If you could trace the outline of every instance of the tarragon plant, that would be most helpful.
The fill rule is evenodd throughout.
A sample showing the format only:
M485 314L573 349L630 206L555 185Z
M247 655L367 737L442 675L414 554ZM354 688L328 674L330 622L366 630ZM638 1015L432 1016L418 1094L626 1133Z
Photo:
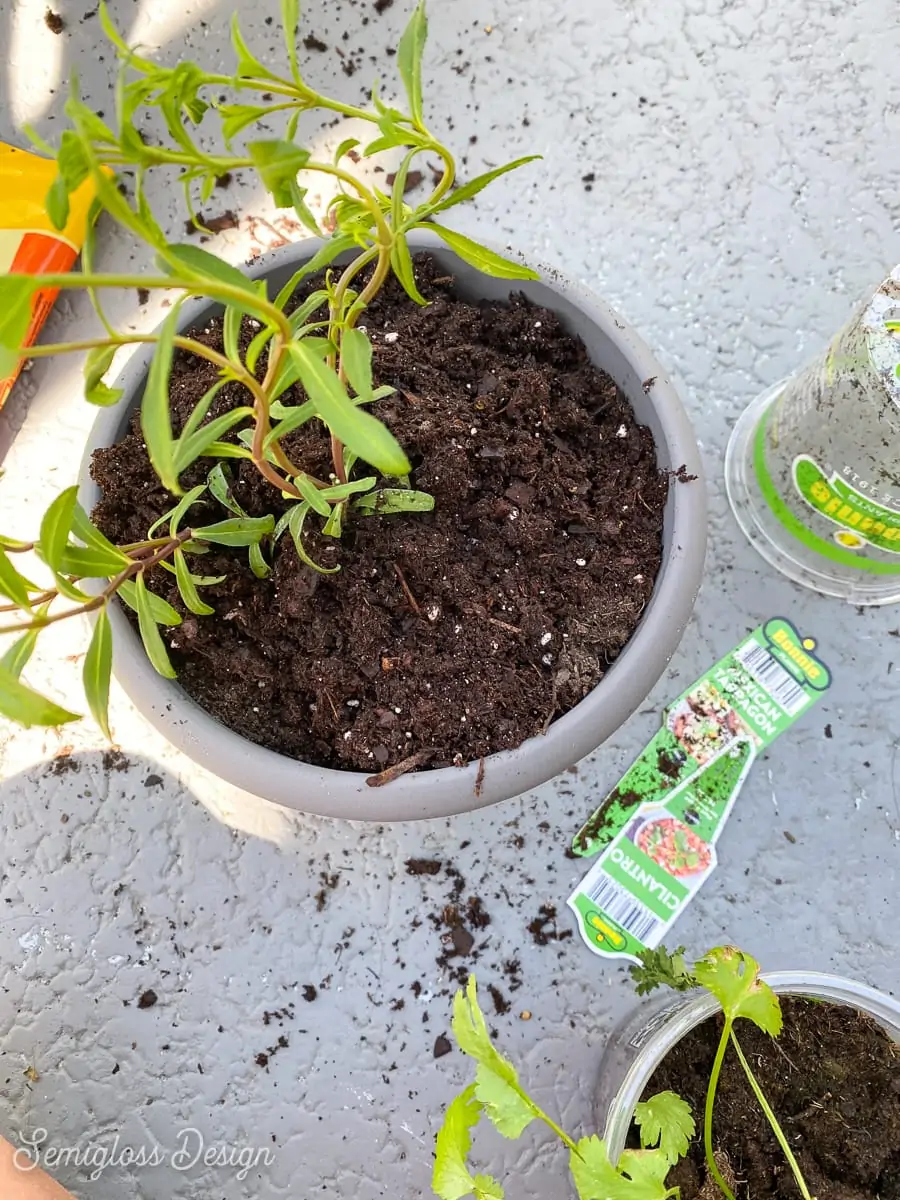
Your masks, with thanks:
M574 1140L530 1098L520 1083L515 1067L496 1049L478 1004L475 980L470 977L467 988L458 992L454 1001L453 1032L460 1049L478 1063L475 1082L450 1104L437 1139L432 1186L440 1200L460 1200L471 1195L477 1200L503 1200L503 1186L491 1176L471 1173L468 1163L472 1130L485 1116L505 1138L517 1139L535 1119L543 1121L567 1147L572 1178L579 1200L680 1200L680 1188L667 1182L672 1166L686 1154L696 1130L690 1107L679 1095L667 1090L638 1103L633 1116L639 1131L641 1150L625 1150L613 1165L605 1141L594 1135ZM745 1018L775 1038L783 1028L779 999L759 975L759 965L751 956L731 946L715 948L688 969L682 949L671 955L662 948L646 952L641 966L631 968L638 995L664 985L681 991L702 987L718 1000L725 1018L709 1082L704 1114L703 1137L708 1172L726 1200L736 1200L714 1154L713 1111L724 1055L732 1047L786 1157L804 1200L812 1200L795 1158L737 1039L734 1023Z
M106 733L112 642L106 608L116 596L135 609L147 656L163 676L174 674L158 627L180 623L179 613L150 589L153 570L171 571L186 609L201 616L213 612L199 592L221 579L200 574L199 557L213 545L247 546L254 574L266 577L275 545L286 531L307 567L324 572L304 548L303 526L312 516L321 520L323 535L339 538L349 520L432 508L434 498L411 487L409 458L385 425L369 409L394 389L374 386L371 344L359 320L392 272L415 303L425 304L416 283L407 235L427 226L463 260L487 274L513 279L536 278L533 271L439 224L445 212L532 157L519 159L455 186L455 159L425 124L421 63L427 30L424 0L419 1L398 46L397 62L407 99L407 112L385 103L373 88L371 108L357 107L321 94L304 80L298 65L298 0L281 0L287 71L278 75L251 53L234 18L231 32L236 64L233 73L206 72L191 62L162 67L126 46L101 3L102 26L121 58L114 122L108 123L81 101L75 82L65 105L70 122L56 151L31 134L38 146L55 157L59 170L45 202L55 227L65 227L71 194L88 179L96 193L94 217L103 211L146 245L156 259L155 274L96 272L94 232L89 232L79 272L36 277L0 275L0 378L21 359L83 351L85 399L97 405L115 405L123 393L106 380L120 347L151 343L153 355L141 404L141 427L152 466L173 500L172 510L137 543L115 547L94 526L70 487L49 505L35 543L0 537L0 611L12 617L0 632L24 634L0 661L0 713L26 724L58 724L76 717L28 688L19 678L42 628L79 613L97 614L83 675L88 707ZM278 207L292 210L311 234L322 235L305 197L312 177L326 177L338 190L328 209L332 235L275 297L223 259L194 245L169 241L154 216L144 188L148 173L158 167L178 175L191 215L225 174L254 170ZM87 289L104 331L88 339L24 348L36 288ZM110 289L134 287L177 292L168 317L154 334L117 331L103 302ZM180 429L173 427L168 384L176 351L214 363L219 375ZM372 127L371 140L345 139L328 162L295 141L299 117L310 110L355 119ZM227 459L250 463L290 504L283 516L249 517L234 498ZM290 458L285 439L311 421L330 442L330 470L324 479ZM195 297L223 307L222 351L181 332L183 303ZM389 149L402 154L390 194L360 180L347 165ZM410 166L421 153L441 163L429 197L413 207L404 198ZM223 150L211 154L196 140L195 127L205 120L220 122ZM217 394L230 383L244 388L245 402L209 419ZM285 136L260 140L249 135L254 124L286 115ZM39 558L46 581L34 583L13 564L26 551ZM206 481L185 491L180 480L200 460L207 461ZM324 270L324 283L300 302L293 297L305 280ZM219 509L219 520L193 520L194 505ZM166 135L151 138L139 128L149 116Z

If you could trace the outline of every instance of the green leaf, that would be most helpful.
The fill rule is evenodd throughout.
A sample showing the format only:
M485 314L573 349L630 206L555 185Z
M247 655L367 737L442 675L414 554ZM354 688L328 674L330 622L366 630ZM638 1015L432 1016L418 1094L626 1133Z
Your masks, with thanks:
M206 490L206 485L201 484L195 487L185 494L172 511L169 518L169 532L172 537L176 537L182 519L191 507L196 503Z
M95 623L90 643L85 657L83 671L83 685L89 709L96 722L106 737L111 740L108 718L109 695L112 663L112 632L106 608L100 610Z
M228 145L236 135L249 125L267 117L272 112L272 106L230 105L224 104L218 106L218 111L222 119L222 133L225 141Z
M433 511L435 502L433 496L425 492L402 488L392 489L388 488L367 494L356 501L354 507L358 508L364 515L387 515L405 512L426 512Z
M629 970L637 995L647 994L658 987L665 986L677 991L686 991L698 986L697 981L687 967L685 957L685 946L680 946L673 952L669 952L663 945L654 949L647 949L639 952L640 965L631 966Z
M122 389L112 389L103 382L103 376L111 365L119 346L114 345L91 348L87 354L83 369L85 399L90 403L104 407L115 404L124 394Z
M421 294L416 284L413 263L406 236L398 235L391 250L391 268L406 292L414 302L421 306L425 306L428 302Z
M646 1101L638 1102L635 1108L634 1119L640 1130L641 1146L646 1149L657 1146L670 1163L674 1163L686 1154L690 1143L697 1131L690 1107L685 1100L672 1091L664 1091L651 1097Z
M579 1140L575 1151L570 1152L570 1167L580 1200L665 1200L669 1193L665 1181L671 1165L660 1151L624 1151L620 1156L617 1169L611 1164L605 1142L595 1136Z
M424 0L419 0L399 43L397 55L398 69L406 91L413 120L418 129L424 130L422 111L422 57L427 37L427 21Z
M357 247L356 240L348 236L334 236L326 242L318 252L292 276L282 288L274 302L276 307L283 310L301 282L310 275L315 274L327 267L341 254Z
M134 596L138 618L139 629L144 646L151 664L160 675L166 678L175 678L176 674L170 662L166 648L159 631L149 597L151 593L147 590L143 572L136 576Z
M771 987L759 978L760 965L753 957L733 946L722 946L710 951L694 964L694 974L698 984L707 990L719 1001L726 1016L733 1020L742 1017L750 1020L762 1030L774 1037L778 1037L782 1027L782 1016L779 1001Z
M55 584L58 591L64 597L74 601L79 604L83 604L91 599L89 595L77 587L64 574L56 572L54 575Z
M486 1114L504 1137L517 1137L537 1115L535 1108L521 1089L515 1067L498 1052L491 1038L477 1000L477 986L474 978L470 975L465 992L461 988L454 996L452 1027L455 1038L461 1050L479 1063L475 1087L477 1099L483 1104Z
M411 469L407 457L387 427L352 402L337 375L316 353L301 343L291 343L288 349L294 360L305 391L332 434L364 460L386 475L404 475Z
M173 494L181 494L175 459L176 442L172 430L169 400L169 381L172 367L174 342L181 305L175 304L160 328L159 338L151 363L141 406L141 428L151 464L164 487Z
M305 501L294 505L285 515L286 519L286 527L290 532L299 558L310 568L320 574L326 575L339 573L340 567L326 568L318 564L308 555L303 544L302 537L303 527L306 516L310 510L310 505ZM280 532L277 528L276 535Z
M367 492L378 482L374 475L357 480L353 480L343 484L337 484L324 489L320 493L326 500L341 500L360 492Z
M372 344L366 335L358 329L352 328L344 332L341 341L341 364L350 384L358 396L369 396L372 391Z
M262 517L230 518L214 524L194 529L193 532L196 539L221 545L232 546L249 546L260 541L262 537L272 532L275 525L274 516L269 515Z
M249 564L252 571L257 578L264 579L271 573L271 569L263 555L260 545L258 543L250 546L249 551Z
M233 306L228 306L225 310L223 321L223 345L226 356L237 364L241 361L239 345L239 337L243 312Z
M295 477L293 482L304 499L309 503L311 508L323 517L328 518L332 515L332 506L322 496L320 489L315 486L307 476L300 475Z
M21 682L7 667L0 665L0 715L26 727L37 726L55 726L79 719L78 715L65 710L54 702L42 696Z
M212 404L218 393L230 380L222 378L212 385L196 404L182 429L179 440L182 444L198 429L208 413Z
M177 584L179 592L186 606L190 612L201 616L214 614L215 610L200 599L196 586L182 551L180 548L174 552L174 564Z
M103 548L83 548L69 545L65 549L59 565L59 572L79 578L108 578L121 572L131 561L126 554L117 551L111 552Z
M239 78L248 78L252 77L278 80L278 76L269 71L250 51L246 44L240 31L238 14L236 12L232 18L231 29L231 40L237 59L236 73Z
M321 237L321 229L313 213L307 204L305 199L309 189L300 187L295 178L289 181L289 187L292 206L299 219L306 229L315 237Z
M470 1130L479 1122L483 1107L474 1097L474 1087L470 1087L452 1101L447 1109L442 1126L437 1135L432 1180L432 1188L440 1200L459 1200L475 1191L475 1180L468 1168L467 1158L471 1148Z
M251 451L243 446L217 441L207 447L203 452L202 457L252 460L253 456Z
M540 276L530 268L521 263L509 259L477 243L463 235L432 222L416 224L415 228L427 228L439 235L452 250L465 262L487 275L502 278L539 280Z
M222 436L253 415L253 409L248 407L239 407L226 412L215 418L185 438L183 434L178 440L174 454L176 470L179 474L198 458L210 452L214 444L218 447ZM217 448L215 456L224 457L228 454Z
M41 626L35 625L9 647L0 659L0 670L5 670L18 679L31 657L34 649Z
M217 256L199 247L184 243L171 243L166 246L167 252L174 257L182 271L193 279L218 282L258 297L256 284L238 269ZM160 254L157 258L157 265L167 274L172 275L176 273L175 269L167 259ZM255 312L255 308L251 306L241 311ZM240 304L231 301L235 307L241 308Z
M61 569L61 563L73 525L78 490L77 485L66 489L52 502L41 520L39 546L43 560L55 573Z
M517 1081L513 1083L495 1072L492 1067L482 1062L477 1068L475 1088L477 1098L484 1107L486 1114L503 1137L516 1140L535 1118L534 1108L522 1093Z
M255 372L261 353L276 331L271 324L265 324L253 337L247 349L245 357L246 367L251 373Z
M107 551L111 554L122 554L118 546L114 546L100 531L90 519L80 504L76 504L72 518L72 532L85 546L89 546L97 550Z
M295 182L297 173L305 167L310 158L310 153L293 143L280 139L248 143L246 148L266 189L271 193L276 207L285 208L294 206L294 196L291 185Z
M479 193L497 178L530 162L541 159L542 155L527 155L480 175L457 188L442 199L437 205L430 209L430 213L437 213L469 200Z
M297 57L297 42L299 18L299 0L281 0L281 11L283 31L292 77L299 82L301 77L299 71Z
M6 597L21 608L26 610L30 609L30 601L28 587L28 582L16 569L6 552L0 548L0 594Z
M171 626L178 626L183 622L179 613L166 601L152 592L145 589L149 610L154 622ZM138 611L137 591L136 584L131 581L126 581L117 590L117 594L129 608L136 612Z
M406 154L400 164L391 187L391 221L394 231L398 231L402 225L407 208L404 199L408 174L412 161L419 151L415 147Z
M341 159L351 150L360 144L359 138L349 137L341 142L336 149L333 160L334 164L338 165Z
M74 193L90 174L90 164L79 136L68 129L63 131L56 157L58 174L68 194ZM62 226L56 226L64 229L65 221Z
M247 517L246 513L234 499L232 493L232 482L230 474L222 464L217 464L208 475L207 484L210 492L217 501L238 517Z
M330 511L328 519L323 528L323 535L339 539L342 535L342 527L344 508L344 503L338 503Z
M44 204L46 212L54 227L59 231L64 230L69 218L70 209L69 198L69 191L63 178L58 174L51 184L45 196Z
M32 318L32 296L38 285L36 277L19 274L0 275L0 379L4 379L13 374L23 356L19 352L27 336Z

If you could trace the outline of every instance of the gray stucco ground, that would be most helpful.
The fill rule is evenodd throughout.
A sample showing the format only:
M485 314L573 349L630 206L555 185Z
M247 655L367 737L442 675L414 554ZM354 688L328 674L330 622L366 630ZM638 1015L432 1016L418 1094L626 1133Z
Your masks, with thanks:
M900 609L859 611L814 597L771 575L739 538L723 497L720 465L729 428L743 406L824 342L867 286L900 259L900 31L895 1L601 0L450 0L433 4L427 103L435 123L467 157L470 172L537 149L545 165L499 185L480 206L459 214L459 227L511 242L581 279L621 309L679 378L705 450L713 498L707 578L693 620L667 678L617 736L573 773L519 800L451 821L392 828L334 823L275 809L224 786L173 752L116 695L113 721L122 756L110 759L92 728L5 733L2 753L0 919L0 1130L14 1139L44 1129L52 1146L159 1144L170 1157L187 1127L211 1145L268 1150L270 1159L240 1181L235 1167L109 1169L93 1182L73 1166L58 1173L80 1200L270 1200L321 1196L405 1200L429 1194L432 1140L443 1106L470 1074L459 1053L433 1058L435 1038L448 1030L450 992L439 934L429 919L450 897L452 864L492 917L478 939L477 977L500 987L513 1007L492 1021L540 1101L573 1131L588 1128L604 1036L631 1006L627 981L570 938L538 946L527 928L545 902L560 907L559 932L571 929L562 905L579 872L563 849L580 822L654 731L661 705L768 614L784 613L815 634L835 674L834 692L756 766L719 846L721 865L676 932L694 950L733 938L770 966L840 971L900 993L897 941L900 852L900 763L895 682L900 675ZM9 60L0 73L0 138L17 141L24 120L52 139L61 119L60 79L77 67L88 102L110 108L111 55L97 49L93 0L65 0L61 37L45 28L43 0L2 0L0 25ZM89 420L73 363L41 362L25 377L0 418L6 471L0 492L3 531L26 533L48 496L74 480ZM354 99L374 72L392 79L387 55L404 17L402 0L380 15L370 3L308 1L306 24L330 49L307 55L310 74ZM229 4L113 2L119 25L172 62L181 54L222 63ZM517 1146L482 1138L483 1162L522 1200L563 1200L570 1195L560 1156L541 1133ZM263 198L234 184L223 202L242 218L216 245L236 262L274 238ZM57 627L31 678L74 698L85 631ZM262 58L278 56L275 6L247 6L243 25ZM57 305L47 336L77 336L91 326L87 303L76 298ZM122 268L133 259L128 244L106 226L101 265ZM125 323L150 328L159 312L128 294ZM413 854L442 860L439 876L411 878L402 865ZM174 234L184 219L176 198L158 193ZM344 76L336 46L361 61L356 75ZM519 959L516 992L502 964ZM376 63L354 52L367 37ZM154 1007L138 1007L148 988L159 997Z

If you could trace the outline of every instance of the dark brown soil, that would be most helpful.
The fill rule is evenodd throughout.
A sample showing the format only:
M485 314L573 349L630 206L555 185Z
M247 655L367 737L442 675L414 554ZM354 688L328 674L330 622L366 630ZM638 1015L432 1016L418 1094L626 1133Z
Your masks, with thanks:
M249 570L245 550L216 550L202 559L203 574L228 576L202 593L217 615L198 619L185 612L171 576L158 569L151 582L186 618L180 627L164 631L182 687L221 721L259 744L318 765L377 773L411 758L429 768L464 763L519 744L575 705L597 684L629 639L652 592L661 559L661 528L669 480L657 470L652 435L636 424L626 399L549 312L513 296L508 304L467 304L455 298L453 282L424 257L415 264L419 286L434 303L419 309L391 282L367 313L376 380L399 389L377 407L413 462L412 484L436 496L433 514L353 519L340 542L320 536L310 520L307 549L322 566L341 565L337 576L318 576L300 562L287 535L277 544L271 578L259 582ZM120 543L138 541L173 502L152 473L136 422L118 446L96 452L91 470L104 495L94 515L103 532ZM173 367L172 408L176 429L216 377L216 367L183 355ZM235 498L251 515L281 514L289 504L244 461L235 469ZM327 438L310 423L284 443L292 459L322 477L330 470ZM229 384L219 394L209 418L247 400L241 385ZM228 516L212 499L191 510L198 524ZM182 476L186 487L203 481L212 464L206 459ZM220 329L213 324L198 339L220 348ZM303 402L296 388L283 402Z
M54 34L59 35L65 30L66 26L64 19L59 14L48 8L45 13L44 20L46 26Z
M900 1051L878 1027L851 1009L796 999L783 999L784 1030L776 1041L745 1020L738 1023L737 1031L741 1046L795 1154L811 1195L823 1200L900 1200ZM736 1200L796 1200L802 1194L732 1051L726 1058L717 1097L714 1120L715 1145L726 1157L737 1181ZM697 1028L677 1045L651 1079L644 1097L671 1088L690 1103L700 1128L708 1079L718 1039L720 1017ZM681 1186L683 1200L696 1200L706 1177L701 1137L667 1182Z

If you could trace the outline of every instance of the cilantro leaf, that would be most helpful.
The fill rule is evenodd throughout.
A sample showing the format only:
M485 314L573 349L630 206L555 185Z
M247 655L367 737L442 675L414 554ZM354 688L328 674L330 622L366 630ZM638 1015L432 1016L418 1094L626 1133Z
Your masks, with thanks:
M459 989L454 999L452 1029L460 1049L479 1063L474 1093L484 1107L486 1114L504 1137L516 1138L537 1115L535 1108L520 1086L515 1067L497 1051L492 1041L483 1015L478 1004L475 978L470 976L465 991Z
M655 949L644 950L640 954L641 965L630 967L630 974L635 983L635 989L638 995L646 994L657 987L664 986L681 991L689 990L697 985L697 981L687 968L684 957L685 947L681 946L670 954L663 945Z
M486 1114L502 1136L512 1139L518 1138L535 1117L533 1107L516 1084L507 1081L484 1064L480 1064L476 1075L475 1092L478 1100L484 1107Z
M760 965L753 957L733 946L714 948L695 964L694 971L697 983L706 989L719 1001L726 1016L732 1020L742 1017L750 1020L765 1032L776 1038L782 1030L782 1018L779 1001L770 987L759 978Z
M583 1200L665 1200L668 1193L665 1180L671 1164L659 1150L623 1151L616 1168L610 1161L605 1141L595 1135L580 1140L570 1156L570 1167L579 1197Z
M646 1149L657 1145L669 1163L673 1163L685 1155L696 1128L690 1107L685 1100L672 1091L665 1091L636 1104L634 1118L640 1129L641 1146Z
M470 1131L479 1121L483 1108L474 1095L474 1086L470 1086L452 1101L447 1110L443 1124L437 1135L432 1187L440 1200L460 1200L474 1191L475 1181L468 1168L466 1160L471 1147Z

